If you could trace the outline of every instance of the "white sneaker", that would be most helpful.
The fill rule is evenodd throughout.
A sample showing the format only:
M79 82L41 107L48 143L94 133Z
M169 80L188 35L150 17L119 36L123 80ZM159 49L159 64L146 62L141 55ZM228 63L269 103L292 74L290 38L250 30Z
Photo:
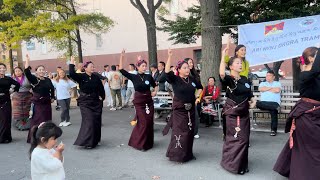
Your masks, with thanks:
M123 108L121 107L117 107L117 110L121 110Z
M197 139L201 137L197 134L193 137Z
M113 107L109 110L113 111L116 111L116 108Z
M65 121L61 122L60 121L59 127L65 126L63 125L67 122Z
M71 126L71 122L66 122L62 125L65 127L69 126L70 124Z

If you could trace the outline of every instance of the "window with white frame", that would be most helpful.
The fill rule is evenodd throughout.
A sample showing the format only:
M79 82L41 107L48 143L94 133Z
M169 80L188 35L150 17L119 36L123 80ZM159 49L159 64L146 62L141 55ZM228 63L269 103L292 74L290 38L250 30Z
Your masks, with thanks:
M102 35L100 34L96 34L96 47L97 49L101 48L103 44Z
M169 8L171 16L172 15L177 15L179 10L179 0L171 0Z

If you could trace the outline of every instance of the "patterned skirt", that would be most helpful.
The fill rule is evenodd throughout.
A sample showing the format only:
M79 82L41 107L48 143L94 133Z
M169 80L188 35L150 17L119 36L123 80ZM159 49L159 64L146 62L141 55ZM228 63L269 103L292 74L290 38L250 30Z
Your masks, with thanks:
M31 105L31 100L32 94L29 92L17 92L13 94L12 99L12 107L13 113L12 111L13 116L13 120L17 121L18 120L25 119L29 117L29 113Z

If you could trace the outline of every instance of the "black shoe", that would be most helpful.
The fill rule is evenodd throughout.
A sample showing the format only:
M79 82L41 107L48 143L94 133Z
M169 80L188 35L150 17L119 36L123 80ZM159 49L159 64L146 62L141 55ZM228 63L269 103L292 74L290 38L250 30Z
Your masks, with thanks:
M56 111L60 111L61 106L60 108L60 106L57 106L55 107Z
M277 132L275 131L271 131L270 136L276 136L277 134Z

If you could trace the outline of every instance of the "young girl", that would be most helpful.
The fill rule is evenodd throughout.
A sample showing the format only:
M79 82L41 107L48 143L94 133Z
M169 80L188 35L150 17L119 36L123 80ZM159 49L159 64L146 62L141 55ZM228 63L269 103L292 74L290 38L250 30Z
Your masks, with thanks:
M63 158L62 153L64 149L64 144L61 143L56 147L57 140L62 134L62 130L53 123L51 122L44 122L37 126L33 126L31 131L32 139L30 151L31 165L31 178L35 180L61 180L65 179L65 174L63 164Z
M71 89L77 86L77 84L70 80L66 75L65 71L61 69L57 71L59 72L58 73L57 77L53 80L52 79L52 83L56 90L57 94L57 100L60 107L61 105L61 121L59 125L60 127L63 126L67 126L71 125L70 121L70 117L69 112L71 99L70 92Z

